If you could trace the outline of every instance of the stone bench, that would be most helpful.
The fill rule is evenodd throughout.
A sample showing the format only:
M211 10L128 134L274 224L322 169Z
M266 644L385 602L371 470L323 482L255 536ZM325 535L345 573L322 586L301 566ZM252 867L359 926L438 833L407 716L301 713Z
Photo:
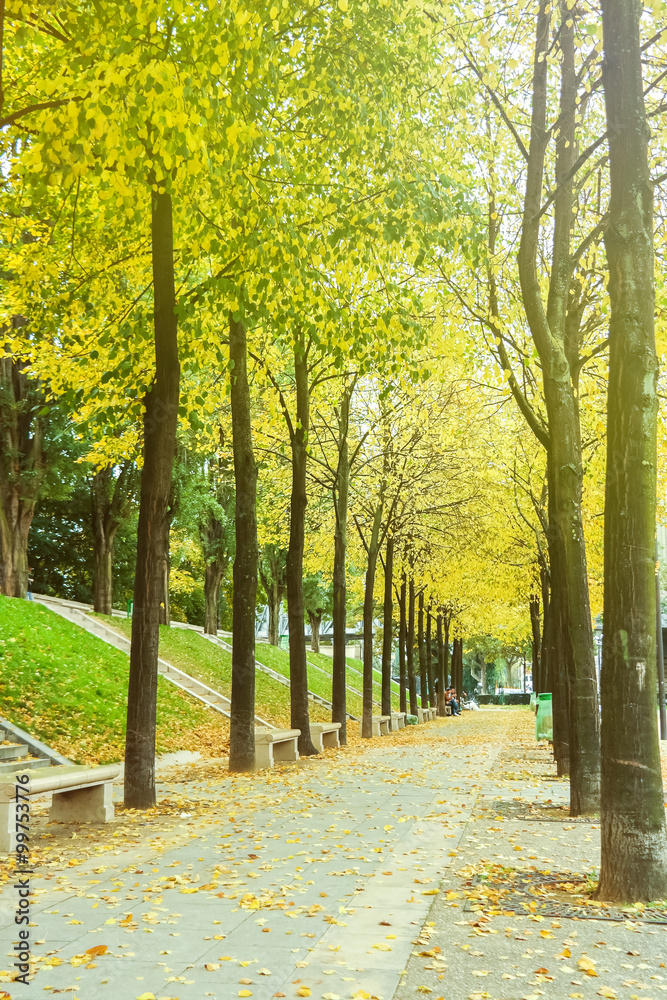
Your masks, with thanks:
M417 710L420 723L430 721L436 717L436 709L434 708L426 707L422 708L420 706Z
M93 767L82 765L53 766L47 769L36 769L34 773L29 769L19 770L13 780L0 782L0 850L12 853L17 847L17 824L26 814L21 804L25 802L24 796L32 796L53 792L49 817L51 821L64 822L86 822L109 823L114 817L113 794L113 781L120 772L120 765L111 764ZM23 784L17 779L29 775L29 781Z
M317 750L322 751L327 748L336 748L340 747L339 731L341 727L341 723L326 723L319 722L310 724L310 729L311 739Z
M391 730L396 731L405 727L406 723L406 713L400 712L391 712Z
M390 731L391 716L387 715L388 716L372 716L372 737L387 735ZM362 734L363 720L360 720L359 727L359 732L361 736Z
M299 729L284 730L255 727L255 768L272 768L276 762L291 762L299 760L297 742L301 733Z

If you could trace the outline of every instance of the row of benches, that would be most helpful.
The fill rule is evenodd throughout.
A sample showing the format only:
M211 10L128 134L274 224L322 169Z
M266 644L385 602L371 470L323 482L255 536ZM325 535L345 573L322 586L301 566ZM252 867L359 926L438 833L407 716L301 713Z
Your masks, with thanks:
M66 822L110 822L114 817L113 794L113 783L120 773L120 766L112 764L92 767L81 765L62 765L34 771L27 769L21 773L31 776L25 785L15 778L0 784L0 851L11 853L23 839L21 819L24 813L23 803L26 798L49 792L53 793L49 816L51 821ZM292 762L299 760L298 745L300 730L282 730L256 726L255 733L256 768L271 768L277 762ZM310 723L311 740L318 751L339 746L340 723ZM373 736L381 736L406 726L406 713L393 712L386 716L374 716L372 720ZM436 714L435 709L418 709L419 722L430 721Z

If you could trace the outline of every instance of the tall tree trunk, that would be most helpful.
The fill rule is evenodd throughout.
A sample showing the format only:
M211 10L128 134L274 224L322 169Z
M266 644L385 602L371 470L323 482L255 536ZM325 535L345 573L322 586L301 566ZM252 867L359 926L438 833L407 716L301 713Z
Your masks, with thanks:
M114 467L110 465L97 470L91 479L91 517L94 557L93 584L93 597L94 611L111 616L113 595L113 564L114 542L118 527L125 516L134 491L133 474L133 462L124 461L117 476L114 476Z
M381 498L375 509L370 538L367 550L367 568L366 572L363 613L363 695L362 738L372 738L373 694L373 619L375 578L380 544L380 533L383 508L383 502Z
M406 592L407 588L405 570L402 575L399 602L400 612L399 635L399 706L401 712L407 712L407 683L406 660L407 630L407 596Z
M296 420L291 432L292 464L292 488L290 506L290 533L286 572L289 632L291 719L291 728L300 730L298 749L301 756L317 754L310 735L307 665L305 635L305 611L303 593L303 559L305 530L307 454L309 427L309 393L307 357L303 336L297 336L294 348L294 361L296 396Z
M428 707L428 680L426 666L426 657L424 627L424 593L421 589L418 599L418 630L417 635L419 663L420 687L420 700L422 709Z
M551 593L543 647L543 654L548 664L547 688L552 694L553 732L553 751L559 777L568 774L570 770L570 748L569 669L568 662L572 656L564 591L560 569L561 559L558 554L558 547L550 537Z
M309 621L311 628L311 652L318 655L320 651L320 628L322 619L322 615L315 614L314 612L309 612L308 615Z
M205 618L204 633L217 636L220 588L224 573L224 569L217 560L205 565L204 586L205 608Z
M583 472L577 390L578 354L578 324L568 312L572 290L571 230L573 221L573 193L571 173L575 159L576 95L577 83L574 50L574 14L568 7L569 0L562 0L559 39L562 56L559 130L556 141L556 181L558 185L554 203L554 236L548 299L545 309L537 267L545 157L549 136L546 126L551 10L550 0L540 0L535 50L530 141L521 239L518 260L523 303L532 335L540 357L549 432L548 456L550 507L549 527L562 551L562 581L564 588L564 609L572 652L569 675L570 741L570 809L572 815L591 814L599 808L599 729L597 687L581 504Z
M333 653L332 676L332 721L340 723L339 737L341 744L346 744L346 635L347 631L346 612L346 560L349 478L350 474L348 440L349 416L352 387L346 387L341 400L338 428L338 461L334 494L335 530L334 543L333 592Z
M535 692L542 691L541 660L541 641L540 618L540 607L539 598L532 596L529 605L532 634L532 659L533 689Z
M549 572L545 557L541 556L539 561L540 563L540 577L542 601L542 625L540 651L541 681L542 691L547 692L551 691L550 684L550 672L548 660L548 649L545 640L548 628L548 620L550 613L550 581Z
M176 449L180 380L173 256L172 198L168 192L153 191L151 195L152 261L154 304L155 378L145 398L143 454L129 676L125 757L124 800L126 808L147 809L155 805L155 744L160 602L163 598L164 566L168 558L169 506L173 463Z
M446 682L445 659L445 653L443 637L443 618L442 614L437 614L437 641L438 655L437 659L438 665L437 696L437 712L438 716L442 717L446 715L445 708L445 692Z
M667 896L667 840L656 713L655 556L657 368L654 328L653 186L648 169L648 128L644 106L640 36L641 5L630 0L603 0L604 82L610 161L610 211L604 236L609 269L610 319L607 456L604 547L604 625L602 655L602 769L600 898L623 902L663 899Z
M8 355L0 356L0 593L6 596L25 598L28 587L28 539L36 502L44 477L44 460L42 430L36 406L29 402L30 384L25 372L26 365Z
M444 616L444 674L445 688L449 687L449 673L451 664L450 657L450 652L449 635L450 629L451 613L446 613Z
M427 613L426 648L426 657L427 675L429 690L429 706L433 708L436 707L435 678L435 674L433 661L432 638L432 616L430 610Z
M269 614L268 629L268 640L270 644L276 647L280 646L280 615L282 602L282 598L279 594L277 585L274 584L271 588L268 598L268 610Z
M249 771L255 766L255 610L256 604L258 551L256 503L257 469L253 449L250 393L247 374L247 340L244 323L229 313L230 388L235 487L235 522L236 548L233 568L232 647L232 673L229 771Z
M416 681L414 665L415 633L415 594L414 579L410 576L409 587L408 616L407 641L407 669L409 690L410 710L410 715L417 716L417 710L418 706L416 688Z
M381 715L391 715L391 687L393 636L393 602L392 598L393 578L393 564L394 540L392 535L388 534L386 546L385 565L385 575L383 621L382 683L381 690Z

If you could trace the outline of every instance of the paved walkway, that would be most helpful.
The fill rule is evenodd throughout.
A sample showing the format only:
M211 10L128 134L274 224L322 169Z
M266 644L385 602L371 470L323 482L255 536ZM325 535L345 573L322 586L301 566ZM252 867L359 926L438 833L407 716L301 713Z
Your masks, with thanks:
M651 927L628 919L617 924L568 919L545 922L534 914L508 915L492 900L475 901L474 873L513 868L584 871L597 862L597 825L570 823L559 808L567 801L567 784L554 778L547 748L537 747L531 734L533 719L526 710L485 710L455 719L440 720L276 770L231 777L215 761L174 768L159 786L160 807L152 814L119 811L114 824L97 828L52 826L36 815L31 941L36 972L29 986L8 983L9 957L0 976L0 991L30 1000L62 992L87 1000L274 998L414 1000L421 996L505 1000L608 996L655 1000L667 987L667 938L664 926ZM11 955L16 896L7 870L0 903L0 939ZM601 974L596 978L577 963L588 956ZM533 802L541 812L536 823L524 819Z
M221 778L219 764L187 769L194 780L182 782L183 768L158 790L167 800L156 817L119 813L115 827L89 833L86 828L43 827L56 835L51 849L39 846L32 912L36 975L30 987L11 986L11 996L35 997L70 989L86 1000L99 997L132 1000L143 994L180 998L253 996L257 1000L278 996L392 997L445 870L451 865L470 810L507 734L511 719L510 713L481 712L408 729L365 745L362 752L350 748L271 772ZM0 933L11 946L15 898L9 882L0 900ZM96 957L89 949L107 949Z

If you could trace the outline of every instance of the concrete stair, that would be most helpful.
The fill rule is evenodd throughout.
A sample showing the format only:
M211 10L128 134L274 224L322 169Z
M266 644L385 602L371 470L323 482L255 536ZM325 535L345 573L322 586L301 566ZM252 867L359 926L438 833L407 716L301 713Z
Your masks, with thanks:
M10 775L21 772L27 769L32 769L51 766L50 758L36 756L29 752L29 747L27 743L17 741L15 733L8 728L0 728L0 775Z
M34 594L34 601L43 604L62 617L85 630L96 637L129 655L131 644L129 639L105 623L93 618L83 606ZM168 681L211 709L230 719L231 702L228 698L160 657L158 661L158 672ZM255 715L255 725L272 728L271 724Z

